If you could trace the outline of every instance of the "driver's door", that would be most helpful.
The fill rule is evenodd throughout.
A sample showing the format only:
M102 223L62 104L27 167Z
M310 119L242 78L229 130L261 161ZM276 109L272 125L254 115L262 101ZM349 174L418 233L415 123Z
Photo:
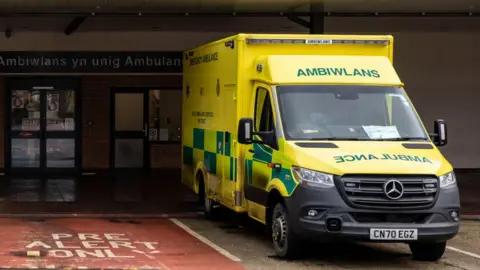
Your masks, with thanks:
M272 170L268 165L272 160L273 149L266 144L254 143L247 147L246 159L245 163L246 169L245 190L245 195L248 200L253 202L262 206L266 206L268 196L267 187L271 178ZM256 85L253 97L254 132L266 132L275 130L274 123L272 95L268 85ZM264 211L258 211L258 209L253 209L249 207L249 214L258 219L265 220ZM254 141L262 140L258 135L254 135Z

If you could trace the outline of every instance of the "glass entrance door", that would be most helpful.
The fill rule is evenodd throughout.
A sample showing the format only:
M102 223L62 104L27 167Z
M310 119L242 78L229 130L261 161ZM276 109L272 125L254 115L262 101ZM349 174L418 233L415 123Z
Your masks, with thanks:
M11 174L30 174L37 175L46 173L51 174L59 173L66 174L77 172L80 166L78 138L80 137L78 131L79 127L76 104L77 81L63 79L25 80L10 80L8 86L9 104L7 129L6 152L6 166Z
M146 91L131 89L113 89L111 93L111 101L113 112L111 122L111 147L110 162L111 168L120 169L147 169L149 165L148 129L148 96Z

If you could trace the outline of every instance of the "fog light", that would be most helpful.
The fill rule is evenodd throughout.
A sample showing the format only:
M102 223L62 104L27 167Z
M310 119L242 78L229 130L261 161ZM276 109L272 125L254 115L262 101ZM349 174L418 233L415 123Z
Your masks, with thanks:
M451 211L450 214L453 220L457 222L459 221L459 215L457 211Z
M318 215L318 211L314 210L309 210L307 214L308 214L309 217L316 217Z

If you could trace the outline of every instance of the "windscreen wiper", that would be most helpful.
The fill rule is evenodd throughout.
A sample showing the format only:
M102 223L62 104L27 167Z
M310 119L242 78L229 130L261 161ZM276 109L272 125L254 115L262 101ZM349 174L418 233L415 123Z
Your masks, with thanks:
M334 140L345 141L356 141L360 140L359 138L349 137L324 137L322 138L311 138L308 140L326 140L330 141Z
M420 140L423 141L427 141L428 139L424 137L402 137L398 138L391 138L377 139L373 139L371 140L380 141L416 141Z

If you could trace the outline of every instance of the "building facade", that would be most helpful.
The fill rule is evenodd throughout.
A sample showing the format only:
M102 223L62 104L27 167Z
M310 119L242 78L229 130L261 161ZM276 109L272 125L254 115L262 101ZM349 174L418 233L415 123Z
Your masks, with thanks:
M0 166L5 173L43 172L87 172L117 168L144 168L148 169L181 168L181 146L182 66L182 51L210 41L240 32L269 33L309 33L307 29L284 18L229 17L220 19L198 18L139 19L134 22L99 18L87 19L77 32L66 36L58 21L62 18L19 18L9 22L17 27L10 37L0 36L0 102L5 105L0 110ZM325 18L325 33L362 34L392 34L395 39L394 64L427 129L432 132L434 119L441 118L448 122L449 144L441 150L456 168L478 168L480 163L480 141L476 140L477 125L472 125L480 111L477 101L480 96L480 82L476 76L480 69L480 54L477 49L480 45L480 20L475 18Z

